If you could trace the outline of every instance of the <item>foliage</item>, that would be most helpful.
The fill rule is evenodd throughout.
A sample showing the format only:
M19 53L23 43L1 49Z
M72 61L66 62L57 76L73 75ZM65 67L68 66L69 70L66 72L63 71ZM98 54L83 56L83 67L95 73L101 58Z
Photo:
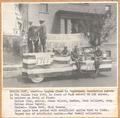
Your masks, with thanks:
M90 33L89 37L90 41L89 39L91 45L94 46L100 45L105 42L108 41L108 40L111 34L112 35L116 30L116 25L115 21L116 19L114 15L111 11L111 9L107 11L106 11L104 15L103 14L102 19L96 18L95 21L96 22L97 21L96 25L95 23L93 25L91 22L92 29Z

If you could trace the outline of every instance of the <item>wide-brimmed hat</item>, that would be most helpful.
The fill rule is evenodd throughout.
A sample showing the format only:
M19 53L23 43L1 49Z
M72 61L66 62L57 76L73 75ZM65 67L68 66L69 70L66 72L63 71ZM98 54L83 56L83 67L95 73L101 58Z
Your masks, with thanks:
M39 22L40 24L46 22L44 21L46 20L43 19L39 20Z

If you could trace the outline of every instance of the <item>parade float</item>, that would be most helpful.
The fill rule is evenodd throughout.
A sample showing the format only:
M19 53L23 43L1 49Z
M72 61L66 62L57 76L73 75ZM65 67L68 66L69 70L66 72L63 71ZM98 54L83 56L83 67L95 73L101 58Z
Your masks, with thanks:
M44 78L49 77L66 76L71 75L75 72L79 73L86 72L86 73L91 72L95 73L94 56L94 49L91 47L90 46L88 39L82 34L48 34L47 45L47 50L46 52L30 53L24 53L23 56L23 64L22 77L25 78L32 80L32 82L36 83L40 82L44 80ZM75 62L71 60L71 55L62 55L61 52L63 49L65 45L68 49L70 53L74 47L74 46L78 46L80 50L80 62L81 66L79 72L77 69ZM101 72L102 71L110 71L112 67L112 60L110 56L110 55L105 52L103 52L101 63L99 68ZM59 53L56 54L53 50L56 49Z

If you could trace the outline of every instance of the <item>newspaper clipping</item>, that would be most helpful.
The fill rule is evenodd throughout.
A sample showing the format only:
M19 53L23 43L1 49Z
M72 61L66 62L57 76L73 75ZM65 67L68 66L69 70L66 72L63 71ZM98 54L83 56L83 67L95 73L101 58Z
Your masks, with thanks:
M118 2L102 2L68 3L44 3L40 2L24 3L21 2L13 3L6 2L8 3L2 3L2 28L3 50L3 63L2 110L2 116L5 118L37 118L50 117L54 118L81 117L97 117L101 118L104 117L113 118L118 117L118 67L117 68L118 60L118 10Z

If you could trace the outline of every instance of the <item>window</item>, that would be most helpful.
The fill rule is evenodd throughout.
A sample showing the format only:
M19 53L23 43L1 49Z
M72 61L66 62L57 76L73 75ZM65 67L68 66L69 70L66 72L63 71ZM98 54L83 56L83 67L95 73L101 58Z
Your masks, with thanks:
M39 6L40 9L39 13L48 13L48 4L41 4L39 5L40 7Z

